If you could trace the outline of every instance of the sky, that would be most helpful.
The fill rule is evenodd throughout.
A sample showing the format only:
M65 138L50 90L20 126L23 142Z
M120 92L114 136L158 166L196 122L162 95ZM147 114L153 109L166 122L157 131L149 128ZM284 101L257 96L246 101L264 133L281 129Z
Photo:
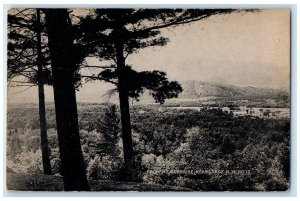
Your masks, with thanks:
M167 37L171 41L164 47L156 47L143 49L139 53L128 56L127 63L132 65L134 69L138 71L147 70L161 70L166 72L169 79L181 82L189 80L205 81L240 86L248 86L289 90L290 84L290 13L288 9L270 9L252 13L235 13L224 15L213 16L207 19L192 23L188 25L183 25L172 28L164 29L161 34ZM77 101L82 102L101 102L105 100L103 96L108 89L113 87L111 85L99 82L85 84L77 94ZM8 89L8 103L19 102L38 102L37 86L32 88L20 93L18 93L24 89L20 88ZM47 103L53 101L53 93L51 87L46 87L45 91ZM92 58L88 63L93 64L99 63Z

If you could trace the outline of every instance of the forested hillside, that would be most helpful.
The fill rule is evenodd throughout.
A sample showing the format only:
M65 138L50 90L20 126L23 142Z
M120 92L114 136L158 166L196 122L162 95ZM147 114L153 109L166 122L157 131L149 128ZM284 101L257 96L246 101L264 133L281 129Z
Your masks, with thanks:
M204 109L200 111L190 110L179 111L175 109L162 110L154 106L135 106L131 108L134 148L136 158L135 181L188 188L201 191L222 190L287 190L289 186L289 154L290 132L288 119L270 119L239 117L235 117L218 109ZM89 181L99 181L106 180L117 181L122 180L122 142L120 138L118 108L114 111L111 104L81 104L79 106L80 137ZM23 107L19 106L8 109L7 130L8 158L7 163L8 167L15 172L36 174L42 172L38 120L38 107ZM47 105L47 118L49 145L51 150L51 163L54 174L60 175L60 163L57 136L55 124L53 105ZM111 117L116 114L116 118Z
M289 92L282 90L277 90L269 88L246 87L242 87L231 85L227 85L215 83L196 81L185 81L187 82L182 82L183 92L179 97L180 98L198 99L205 97L223 97L235 99L278 99L287 100L289 97Z

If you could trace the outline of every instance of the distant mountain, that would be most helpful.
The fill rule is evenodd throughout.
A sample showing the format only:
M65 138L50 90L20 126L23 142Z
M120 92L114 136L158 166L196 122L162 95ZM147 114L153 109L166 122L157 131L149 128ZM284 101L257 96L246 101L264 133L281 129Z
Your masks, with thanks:
M184 91L180 94L179 99L197 99L207 97L225 97L233 99L289 99L290 93L286 91L267 88L259 88L247 86L248 87L242 87L231 85L227 85L215 83L206 82L198 81L187 81L181 83Z

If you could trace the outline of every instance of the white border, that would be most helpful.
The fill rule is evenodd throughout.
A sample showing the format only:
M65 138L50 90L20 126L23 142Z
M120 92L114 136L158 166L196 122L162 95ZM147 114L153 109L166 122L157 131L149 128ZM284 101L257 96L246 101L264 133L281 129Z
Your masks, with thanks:
M240 7L244 8L257 7L262 7L266 8L273 7L292 7L286 4L295 4L292 8L292 27L295 29L292 29L292 75L291 79L292 83L292 128L292 158L296 161L296 153L299 153L299 146L295 146L299 143L299 136L297 139L297 125L300 125L297 115L300 112L298 107L299 101L296 97L299 92L297 77L300 75L296 68L297 64L297 57L300 54L297 52L298 42L296 36L299 28L297 20L299 15L297 11L299 7L297 0L273 0L272 2L265 0L249 0L241 1L233 0L229 1L215 0L204 0L200 2L193 0L179 0L175 1L153 0L146 0L142 2L136 0L126 1L126 5L123 0L102 0L100 5L100 1L84 0L85 1L76 0L68 1L56 0L52 0L51 3L34 0L3 0L1 6L1 16L0 25L2 29L0 38L5 39L5 9L12 6L25 7L49 7L134 7L205 7L209 8L216 7ZM3 165L0 164L0 180L1 194L5 193L5 196L21 196L23 197L13 198L7 197L4 199L20 199L24 200L40 199L35 196L60 196L54 199L68 199L64 196L74 196L78 198L71 198L76 200L86 196L93 196L88 198L100 200L95 196L115 196L119 197L144 196L172 196L181 197L185 196L192 200L194 196L201 197L207 196L211 200L213 196L220 197L227 197L221 200L235 200L240 199L235 196L251 196L248 198L245 197L241 199L253 199L252 197L262 197L262 199L270 199L274 200L278 199L282 200L281 196L296 196L297 191L295 186L292 185L292 189L290 193L236 193L232 192L226 193L213 193L215 192L207 193L196 192L188 193L126 193L128 192L120 193L115 192L109 193L99 192L95 193L68 193L64 192L60 193L10 193L6 192L3 177L3 173L5 165L4 161L5 155L6 127L5 123L6 115L6 66L5 68L6 58L5 52L6 44L5 40L0 40L0 44L3 48L0 49L1 60L3 64L3 68L0 72L0 76L4 82L0 82L1 96L0 102L3 109L0 119L2 138L0 138L1 149L0 159ZM299 181L299 174L295 175L297 167L299 167L299 159L296 164L292 164L292 182ZM34 198L26 197L22 196L34 196ZM297 197L293 197L290 199L294 199ZM43 198L45 199L52 199L51 198ZM183 198L177 198L181 200ZM235 198L230 198L232 196Z

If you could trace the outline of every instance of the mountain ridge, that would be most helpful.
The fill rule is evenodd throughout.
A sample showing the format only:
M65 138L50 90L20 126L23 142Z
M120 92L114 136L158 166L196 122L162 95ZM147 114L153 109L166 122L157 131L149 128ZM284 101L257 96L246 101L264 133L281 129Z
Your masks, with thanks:
M243 87L245 86L239 86L222 84L218 83L191 80L187 81L181 83L183 88L183 92L179 95L178 99L197 99L205 97L226 97L236 99L236 98L241 99L285 99L289 98L290 94L289 92L283 90L268 88L262 88L249 86Z

